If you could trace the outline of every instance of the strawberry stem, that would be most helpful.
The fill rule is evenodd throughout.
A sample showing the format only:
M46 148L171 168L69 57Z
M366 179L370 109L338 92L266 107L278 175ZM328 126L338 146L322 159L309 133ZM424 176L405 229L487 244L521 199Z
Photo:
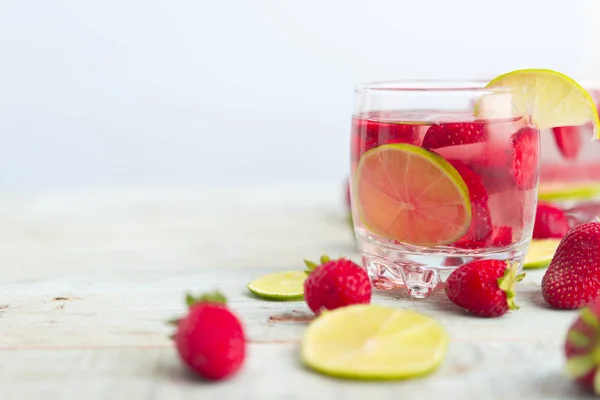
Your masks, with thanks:
M189 293L185 294L185 301L188 308L196 304L201 303L207 303L226 304L227 301L225 296L219 291L213 291L215 292L206 293L196 297ZM173 318L165 322L169 325L175 327L179 324L180 318ZM169 336L171 340L175 335L174 333Z
M190 307L198 303L211 303L226 304L227 300L225 296L219 291L212 292L203 294L198 297L196 297L191 294L186 294L185 300L188 307Z
M592 354L587 354L582 356L573 357L568 360L565 368L568 375L574 378L578 378L586 375L589 371L595 367L595 362L594 358Z
M568 332L567 339L568 341L573 347L578 348L583 348L587 347L590 343L590 339L583 333L579 331L575 330L572 330Z
M594 329L595 332L600 332L600 321L598 321L598 319L594 314L589 307L584 307L580 312L580 316L581 320L589 326Z
M510 310L516 310L520 308L515 302L515 298L516 294L514 288L516 283L522 281L525 277L525 273L517 274L519 264L514 262L509 262L507 266L502 277L498 278L498 287L506 293L507 303Z
M308 276L312 271L313 271L319 266L327 263L331 261L330 257L326 255L322 255L319 260L320 264L307 260L303 260L305 264L308 269L304 271Z
M319 266L317 264L313 262L308 260L304 260L304 262L307 268L308 269L304 271L308 274L309 274Z

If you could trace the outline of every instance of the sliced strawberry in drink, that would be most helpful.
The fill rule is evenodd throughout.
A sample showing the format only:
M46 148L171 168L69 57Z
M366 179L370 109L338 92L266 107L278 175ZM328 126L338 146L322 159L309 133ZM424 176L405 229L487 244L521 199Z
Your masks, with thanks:
M487 246L487 242L484 240L477 240L469 239L465 237L463 237L453 244L453 246L457 248L464 249L472 250L485 248Z
M492 225L490 212L486 203L485 205L474 203L471 208L472 214L472 221L468 231L464 236L454 243L454 247L466 249L472 249L485 248L487 245L487 239L492 235Z
M457 171L461 176L467 186L471 203L482 204L487 203L488 197L487 191L479 175L476 173L463 162L458 160L447 160Z
M393 144L404 143L417 145L419 138L419 125L414 124L388 123L379 128L379 145L384 144Z
M491 216L488 204L488 193L481 177L462 162L457 160L449 160L449 162L457 171L463 179L469 191L469 197L471 204L471 224L468 230L464 236L454 243L455 247L470 249L482 248L486 246L486 240L492 235L492 227Z
M360 157L363 153L381 145L388 144L397 144L401 143L412 144L417 144L419 139L418 134L418 129L419 125L412 124L392 123L370 120L360 119L355 121L357 132L357 140L353 145L353 150L356 157Z
M492 242L492 246L497 247L502 247L510 245L512 242L512 226L499 226L494 231Z
M422 147L429 149L436 149L444 147L462 145L482 142L488 140L488 134L485 128L485 124L476 122L461 122L459 123L447 123L432 125L428 130L422 142Z
M532 189L536 186L538 179L539 167L538 163L539 151L539 132L533 127L525 126L515 133L511 139L512 146L512 163L511 170L518 188L522 190L527 190Z
M512 186L514 181L509 168L511 157L511 148L504 143L493 145L490 141L484 144L491 144L484 147L479 155L473 158L469 163L469 167L480 176L490 196L491 195L506 190Z
M504 169L508 166L511 154L511 147L508 140L494 143L490 142L485 144L487 144L484 148L482 154L477 159L476 161L489 168Z
M565 159L572 160L576 158L580 151L582 146L582 137L579 126L565 126L561 127L556 127L552 128L556 144L560 152Z
M507 190L514 184L513 179L507 167L503 168L491 168L483 166L479 164L474 163L470 165L475 172L479 174L484 183L489 195L492 195Z

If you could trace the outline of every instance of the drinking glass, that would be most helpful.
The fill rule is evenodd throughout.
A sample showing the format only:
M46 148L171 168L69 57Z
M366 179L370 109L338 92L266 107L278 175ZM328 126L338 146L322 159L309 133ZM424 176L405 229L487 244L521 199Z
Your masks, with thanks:
M512 116L512 95L505 89L487 89L484 82L395 81L362 84L355 88L351 138L350 198L355 237L365 267L375 288L383 290L404 287L412 297L423 298L430 294L455 268L466 263L486 259L497 259L519 264L519 271L532 234L539 176L539 132L526 118Z
M563 210L567 216L571 227L594 221L600 216L600 142L593 141L593 133L591 123L580 126L570 126L558 127L541 133L541 156L539 200L549 202ZM582 86L589 92L597 106L600 110L600 82L582 82Z

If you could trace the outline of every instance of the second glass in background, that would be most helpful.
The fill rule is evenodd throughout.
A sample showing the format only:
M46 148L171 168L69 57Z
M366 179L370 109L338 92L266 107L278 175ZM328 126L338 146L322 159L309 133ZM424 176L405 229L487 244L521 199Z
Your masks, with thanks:
M593 135L591 124L580 126L567 126L541 132L541 162L539 196L540 201L548 201L562 209L567 215L571 227L596 220L600 215L600 142L592 141ZM585 82L581 84L590 94L600 109L600 83Z

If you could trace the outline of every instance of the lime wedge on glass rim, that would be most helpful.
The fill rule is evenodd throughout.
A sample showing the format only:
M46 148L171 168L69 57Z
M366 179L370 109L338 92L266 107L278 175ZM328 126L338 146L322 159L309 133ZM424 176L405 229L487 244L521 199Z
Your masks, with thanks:
M546 69L523 69L514 71L498 76L487 84L486 88L499 90L482 96L477 102L475 112L478 117L489 118L505 118L524 117L529 122L540 130L563 126L577 126L591 122L593 126L594 138L600 140L600 122L597 109L591 96L581 85L571 78L559 72Z
M534 239L530 242L527 253L524 260L523 267L525 269L538 269L547 267L550 263L561 240L562 239Z
M301 346L301 359L304 364L315 371L336 377L369 380L385 380L409 378L426 374L436 369L444 360L449 341L446 331L440 324L430 317L408 310L370 304L368 305L353 305L325 312L311 322L305 332Z
M280 301L298 301L303 300L304 286L304 282L308 275L302 270L297 271L285 271L268 274L255 279L246 286L252 293L264 299Z

